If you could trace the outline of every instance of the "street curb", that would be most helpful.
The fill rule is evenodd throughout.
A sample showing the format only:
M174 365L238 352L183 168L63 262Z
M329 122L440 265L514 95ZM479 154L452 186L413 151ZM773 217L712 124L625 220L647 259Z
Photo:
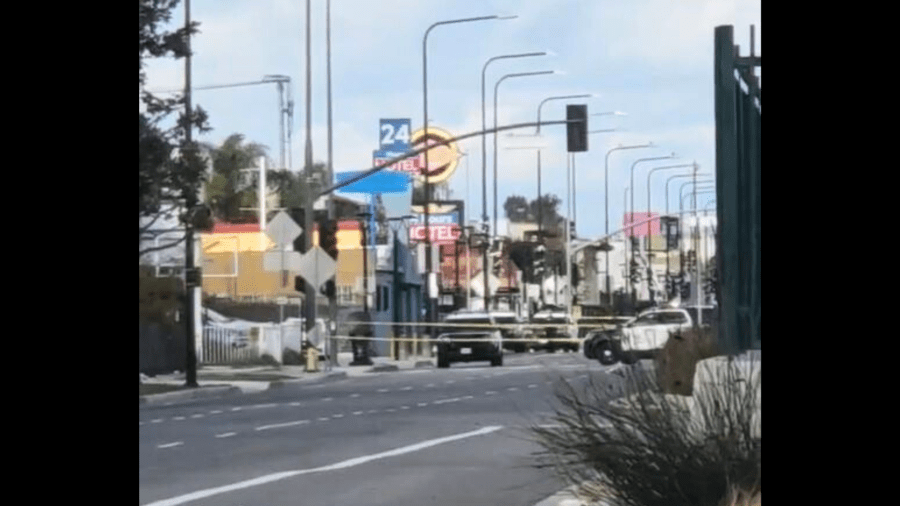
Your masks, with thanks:
M369 372L388 372L399 371L399 366L392 364L377 364L371 368Z
M139 405L150 404L207 398L218 397L241 393L240 387L232 386L216 386L214 387L205 387L187 390L140 396Z
M435 364L431 361L417 361L414 366L416 368L433 368Z

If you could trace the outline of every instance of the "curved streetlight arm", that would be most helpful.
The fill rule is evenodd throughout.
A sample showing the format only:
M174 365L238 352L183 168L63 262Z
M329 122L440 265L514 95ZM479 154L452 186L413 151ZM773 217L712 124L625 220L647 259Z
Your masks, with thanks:
M651 204L651 177L654 172L661 170L667 170L677 168L696 167L696 162L689 164L672 165L652 168L648 173L647 180L647 211L649 216Z
M540 134L541 113L541 109L544 104L549 101L556 100L561 100L583 98L590 98L594 96L593 94L581 94L577 95L557 96L547 98L541 101L538 107L537 112L537 121L538 123L536 133Z
M525 77L552 74L557 73L551 69L546 71L540 71L520 73L507 74L503 76L495 83L494 92L493 114L494 126L495 131L493 136L494 142L493 192L494 206L493 213L493 232L496 236L497 232L498 197L497 192L498 175L497 158L497 135L496 131L497 125L497 106L499 85L505 80L509 78Z
M482 114L482 131L487 130L486 123L485 102L486 104L485 91L485 87L486 71L489 64L494 61L502 59L508 59L535 56L542 56L547 54L547 52L532 52L528 53L511 54L496 56L488 59L483 66L481 82ZM486 161L486 135L482 135L482 173L483 205L482 222L486 224L488 222L487 201Z
M668 200L669 194L669 183L674 179L688 177L694 177L694 172L688 172L690 173L677 174L672 176L667 179L666 184L665 190L666 194L666 214L669 210ZM712 174L706 173L697 173L696 176L712 176Z

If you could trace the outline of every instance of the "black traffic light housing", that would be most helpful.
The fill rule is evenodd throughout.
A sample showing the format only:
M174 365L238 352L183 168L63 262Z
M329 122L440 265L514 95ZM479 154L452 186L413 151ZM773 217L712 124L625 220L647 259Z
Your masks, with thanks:
M332 259L337 260L338 256L337 237L338 225L336 220L330 219L332 220L324 220L320 225L320 242L319 240L320 247L326 251Z
M588 150L588 136L587 109L587 105L567 105L566 115L567 123L567 140L568 152L583 152Z

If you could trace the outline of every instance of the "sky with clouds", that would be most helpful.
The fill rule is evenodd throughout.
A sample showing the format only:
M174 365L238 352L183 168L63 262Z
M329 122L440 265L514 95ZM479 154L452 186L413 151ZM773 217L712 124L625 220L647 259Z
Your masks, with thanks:
M622 110L627 116L590 116L589 130L616 128L615 132L591 134L588 153L576 153L578 234L592 238L604 233L604 164L608 150L619 145L654 143L654 148L615 151L609 158L609 231L622 226L623 194L636 159L677 154L676 160L640 162L635 170L635 211L646 210L647 173L652 167L697 162L701 172L714 174L715 134L713 83L714 27L731 24L742 56L749 55L751 25L755 25L755 55L761 55L761 0L487 0L479 2L455 0L331 0L333 163L336 172L369 168L378 145L380 118L410 118L414 130L421 128L423 115L423 34L434 22L490 15L517 15L516 19L483 21L437 26L428 37L428 123L458 135L481 129L481 80L484 64L494 56L552 50L551 56L496 60L486 68L486 121L493 124L493 85L506 74L559 69L564 74L505 79L498 89L498 124L536 121L539 102L551 96L593 93L595 98L547 102L540 112L544 120L565 119L565 103L587 103L589 114ZM294 104L291 151L292 170L302 166L306 134L306 2L299 0L191 0L191 18L200 23L200 33L193 38L192 83L196 87L257 81L270 74L289 75ZM279 158L279 101L275 84L196 91L192 101L207 110L213 130L198 139L217 144L234 132L268 146L271 161ZM565 198L567 153L564 126L542 127L542 138L524 137L534 131L522 130L513 138L503 131L498 138L499 208L512 193L535 199L537 190L535 151L511 147L542 146L543 191ZM313 159L324 162L327 157L326 61L326 0L314 0L311 7L312 129ZM481 215L482 141L478 137L460 142L464 156L451 180L452 198L467 199L468 220ZM147 90L183 89L184 61L154 60L147 64ZM663 210L665 180L687 168L654 172L652 211ZM409 214L409 195L384 196L391 215ZM487 166L489 185L493 168L493 138L487 137ZM670 186L670 207L677 207L676 180ZM183 24L183 4L179 6L172 23ZM704 194L697 202L703 207L712 197ZM492 215L493 204L489 187L488 215Z

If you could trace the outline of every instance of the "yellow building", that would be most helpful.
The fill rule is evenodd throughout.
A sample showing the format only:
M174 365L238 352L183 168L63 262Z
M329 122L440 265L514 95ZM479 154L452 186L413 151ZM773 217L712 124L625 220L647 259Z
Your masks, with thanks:
M211 232L200 235L203 278L202 290L205 296L217 296L238 299L254 299L269 300L280 296L301 297L300 293L294 290L294 272L284 276L280 273L266 271L263 267L263 258L266 252L275 248L275 243L261 230L258 223L244 224L217 223ZM339 254L337 269L337 292L345 296L357 292L357 286L360 282L362 269L362 257L360 243L362 233L358 222L354 220L339 221L337 236ZM318 229L314 228L311 244L318 245Z

